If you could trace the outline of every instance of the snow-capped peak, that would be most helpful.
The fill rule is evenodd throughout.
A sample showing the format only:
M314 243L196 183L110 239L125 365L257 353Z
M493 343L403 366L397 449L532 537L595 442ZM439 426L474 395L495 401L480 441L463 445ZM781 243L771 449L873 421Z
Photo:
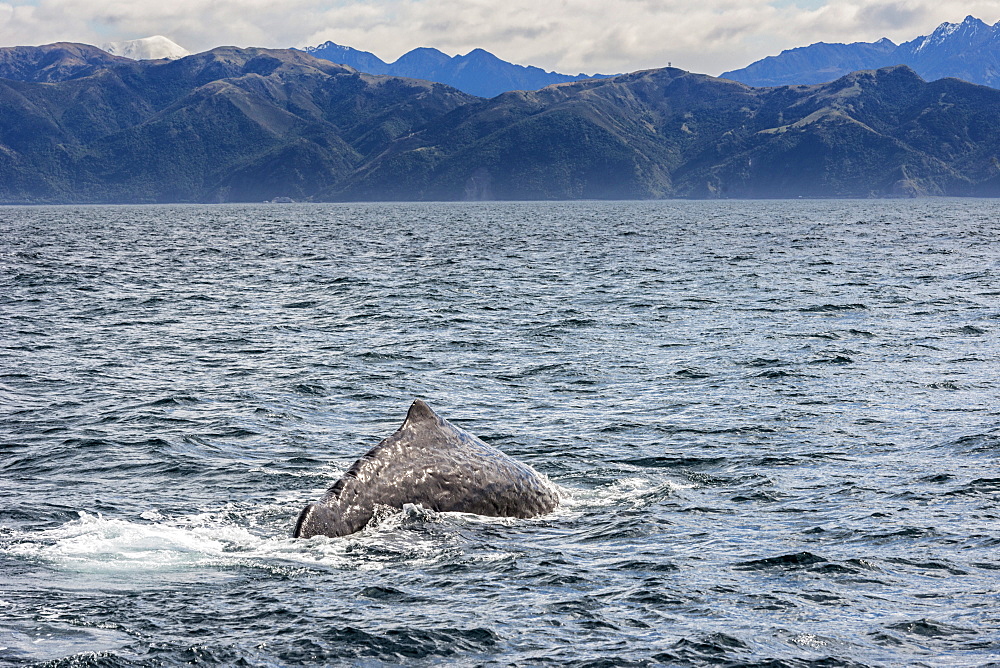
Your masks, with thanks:
M144 38L110 43L103 45L102 49L110 54L137 60L168 59L180 59L191 53L164 36L157 35Z
M346 49L348 48L328 40L325 42L317 46L304 46L301 50L309 53L331 49Z
M931 35L924 37L920 44L913 51L918 52L928 46L940 44L952 35L961 30L963 34L968 35L976 33L980 27L989 27L978 18L969 15L964 19L962 23L955 23L945 22L938 26Z

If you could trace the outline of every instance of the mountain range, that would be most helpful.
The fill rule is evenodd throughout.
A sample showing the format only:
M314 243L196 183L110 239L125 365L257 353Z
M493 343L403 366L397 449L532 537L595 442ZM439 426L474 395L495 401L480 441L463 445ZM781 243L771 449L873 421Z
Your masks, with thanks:
M990 26L969 15L962 23L943 23L930 35L918 37L898 46L886 37L877 41L846 44L819 43L784 51L740 69L726 72L719 76L757 87L824 83L854 71L882 68L898 64L908 65L927 80L951 77L1000 88L1000 23ZM599 74L568 75L507 62L482 49L475 49L464 55L450 56L434 48L415 48L389 64L372 53L328 41L318 46L302 48L306 53L334 63L346 65L364 73L414 78L443 83L473 95L489 98L512 90L535 90L554 84L614 76ZM163 36L106 44L102 48L109 53L134 59L180 58L190 53Z
M885 38L875 42L860 42L848 44L819 43L783 51L778 55L759 60L744 68L723 73L721 77L738 81L753 86L773 86L820 83L830 81L851 72L902 64L910 67L926 80L953 77L1000 89L1000 22L992 26L970 15L962 23L942 23L931 35L921 36L899 45Z
M514 91L485 100L442 84L409 78L368 74L293 50L224 47L174 60L129 60L83 44L61 44L0 50L0 202L194 202L259 201L282 197L320 201L713 197L852 197L930 195L1000 195L1000 91L949 78L927 83L905 65L857 72L822 85L755 88L733 81L667 68L549 86L537 91Z
M483 49L475 49L464 55L450 56L434 48L419 48L411 50L392 63L386 63L372 53L338 45L330 41L315 47L307 47L303 49L307 54L336 63L347 65L365 73L415 78L443 83L473 95L490 98L511 90L535 90L553 84L596 78L606 78L612 75L592 74L569 75L546 71L538 67L517 65L503 60Z
M358 165L384 151L394 139L406 135L456 107L478 99L449 87L420 80L372 76L295 51L225 47L175 60L134 60L113 56L91 46L63 43L0 50L0 202L121 202L250 201L281 196L306 198L348 177Z

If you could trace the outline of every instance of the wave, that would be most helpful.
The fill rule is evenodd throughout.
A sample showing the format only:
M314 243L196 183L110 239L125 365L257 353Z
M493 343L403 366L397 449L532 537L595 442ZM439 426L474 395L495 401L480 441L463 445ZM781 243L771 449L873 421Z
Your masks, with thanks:
M589 489L571 488L562 488L564 494L561 508L567 512L572 512L617 506L617 507L640 508L655 504L673 496L679 491L693 488L697 486L655 476L643 476L641 477L624 477L602 486Z
M6 549L8 553L25 558L42 561L60 569L92 574L111 574L122 576L152 572L173 572L234 563L248 554L260 549L262 540L241 527L207 522L204 518L189 520L186 526L169 523L153 510L142 514L143 522L114 519L79 511L79 518L52 529L15 536L18 541Z

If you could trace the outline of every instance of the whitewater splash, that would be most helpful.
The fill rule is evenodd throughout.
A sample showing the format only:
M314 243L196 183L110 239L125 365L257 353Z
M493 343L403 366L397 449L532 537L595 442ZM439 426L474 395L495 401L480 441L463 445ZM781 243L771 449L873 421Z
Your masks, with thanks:
M441 551L461 541L458 534L483 526L514 531L546 531L545 526L560 530L560 525L592 513L602 513L611 508L647 508L697 486L670 479L630 475L598 488L560 487L561 504L551 516L538 520L487 517L464 513L440 513L407 503L401 513L384 507L370 525L350 539L316 539L295 542L277 526L262 526L260 534L248 529L240 517L269 515L268 525L287 514L287 507L299 504L297 499L249 509L231 504L214 512L204 512L185 517L167 518L153 510L143 512L136 520L113 518L78 510L79 517L55 528L34 532L20 531L8 535L0 547L6 554L47 564L63 571L112 576L117 581L140 579L152 573L182 577L186 573L249 567L275 572L309 568L370 568L403 557L430 564ZM371 557L372 551L383 555L379 558L359 558L359 552Z
M113 576L115 582L142 581L152 574L184 578L186 574L211 570L219 572L238 567L262 568L272 572L286 572L321 563L332 567L342 556L342 550L316 548L306 551L299 548L291 540L260 537L242 527L227 523L208 513L168 523L155 512L142 513L143 523L109 518L80 511L79 518L53 529L16 535L5 551L12 555L45 563L59 570L84 573L92 577Z
M230 526L195 526L188 528L158 522L140 523L119 519L110 519L80 511L79 518L54 529L24 535L21 542L11 546L9 552L26 557L40 559L68 569L91 572L112 571L116 573L181 569L218 563L226 559L227 553L255 548L261 541L243 529ZM159 520L158 515L150 512L142 514L144 519Z

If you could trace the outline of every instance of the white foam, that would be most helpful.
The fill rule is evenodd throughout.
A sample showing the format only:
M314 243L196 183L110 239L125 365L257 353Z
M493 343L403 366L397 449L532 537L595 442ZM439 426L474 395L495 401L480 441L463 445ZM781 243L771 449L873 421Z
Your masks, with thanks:
M95 579L124 584L147 581L149 577L172 578L203 577L207 570L219 575L234 567L263 569L272 572L288 573L317 566L340 567L345 561L343 545L305 546L289 537L271 538L258 536L226 519L227 512L199 514L169 521L163 519L154 511L147 511L142 515L151 522L110 519L80 511L80 518L53 529L14 536L17 541L7 547L9 553L23 558L39 560L58 570L87 574L89 582Z
M441 557L449 548L441 536L399 530L406 527L444 520L439 514L416 507L389 514L378 524L350 537L334 538L292 539L290 533L276 537L260 536L233 522L233 516L245 516L247 512L228 508L169 520L156 511L144 511L136 521L109 518L79 511L79 518L54 529L16 534L3 548L8 554L46 563L56 570L87 574L90 584L95 580L127 586L151 578L202 578L207 571L220 576L235 568L258 568L270 572L287 574L320 568L379 569L401 559L431 562ZM253 514L274 509L256 507Z
M562 505L572 509L583 509L593 507L620 506L625 505L636 508L649 506L676 492L697 487L692 484L684 484L671 480L645 476L621 478L607 485L589 489L573 489L561 488L564 493Z
M275 535L275 518L294 516L288 512L305 504L297 496L274 500L269 504L230 504L216 510L169 518L155 510L146 510L133 519L109 518L80 511L79 518L47 531L16 532L0 546L8 554L49 564L53 569L85 574L112 582L144 582L150 577L202 577L206 571L222 575L235 568L257 568L286 574L318 568L379 569L402 559L412 562L433 562L455 548L454 543L461 540L451 527L484 524L514 525L525 520L479 516L463 513L437 513L409 503L402 512L389 512L358 534L342 538L291 539L289 530ZM555 515L573 515L591 508L614 506L644 507L656 503L679 490L693 487L660 478L628 477L595 489L561 488L562 502ZM431 528L440 523L442 531Z
M80 511L80 517L57 528L25 535L21 541L10 546L9 551L20 556L39 559L65 569L81 572L126 574L132 572L164 571L193 568L225 560L234 545L251 545L260 540L238 527L202 527L184 528L161 523L137 523L119 519L109 519Z

